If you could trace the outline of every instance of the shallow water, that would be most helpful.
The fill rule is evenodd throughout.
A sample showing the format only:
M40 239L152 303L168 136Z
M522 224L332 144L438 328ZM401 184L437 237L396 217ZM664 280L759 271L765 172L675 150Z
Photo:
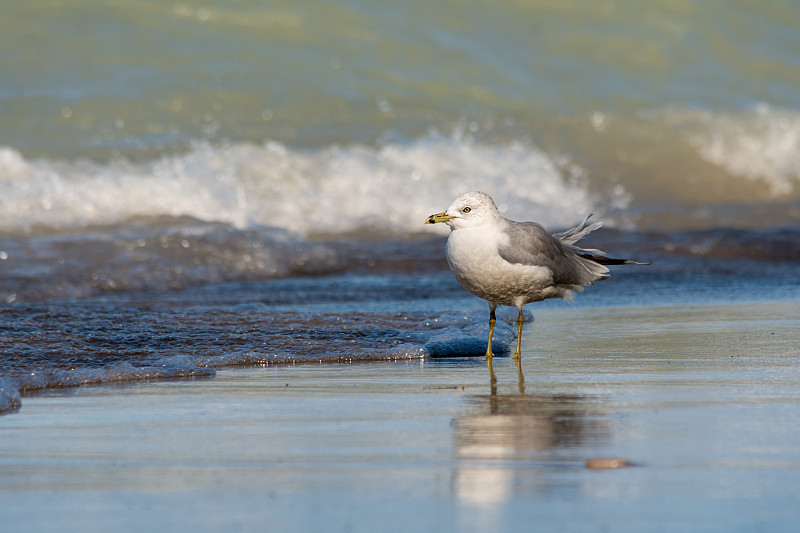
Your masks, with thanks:
M407 273L390 271L404 269L407 247L402 247L397 264L377 274L357 269L336 275L211 284L171 291L126 291L79 299L15 302L0 309L1 369L5 409L19 404L18 391L128 380L210 375L218 368L233 365L265 365L295 363L414 359L484 354L488 329L487 305L458 286L449 271L429 266ZM796 261L686 260L674 252L650 266L615 267L612 278L589 288L571 304L553 300L527 306L528 320L535 319L540 311L559 310L565 323L596 330L596 341L616 336L646 343L636 322L642 307L657 309L665 306L688 324L693 306L736 305L748 310L765 301L776 307L796 307L800 297ZM500 308L495 347L498 353L505 354L516 333L514 309ZM601 317L607 308L625 309L626 321L597 330L593 322L580 319L585 308ZM755 314L741 324L746 328L759 322ZM532 351L538 341L525 336L524 342ZM714 335L712 331L697 331L698 336ZM575 341L567 334L567 345Z
M658 529L673 531L793 531L798 519L800 464L797 453L800 379L794 346L799 334L796 305L772 304L695 306L687 317L682 307L638 308L574 309L566 321L562 309L543 310L527 333L532 340L523 356L524 382L511 358L496 358L494 383L480 358L349 364L293 365L220 370L214 378L51 391L29 396L18 416L1 417L0 462L5 473L0 484L0 504L5 522L22 531L59 531L66 524L90 528L103 524L121 531L189 527L203 532L223 529L262 530L265 525L284 531L337 530L528 531L532 520L544 529L636 531ZM633 466L608 470L587 469L587 459L620 458ZM627 324L630 335L597 334ZM576 330L573 321L588 325Z

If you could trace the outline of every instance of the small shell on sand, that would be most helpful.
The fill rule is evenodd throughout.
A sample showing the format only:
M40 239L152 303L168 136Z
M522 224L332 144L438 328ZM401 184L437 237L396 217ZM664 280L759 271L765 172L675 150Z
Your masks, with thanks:
M594 458L586 460L585 467L591 469L615 469L624 467L637 466L632 462L617 458Z

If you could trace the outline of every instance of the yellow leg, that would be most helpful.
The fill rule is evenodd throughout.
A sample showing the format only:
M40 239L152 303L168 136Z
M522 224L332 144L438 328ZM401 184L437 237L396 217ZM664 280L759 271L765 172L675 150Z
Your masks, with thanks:
M488 342L486 354L487 359L493 356L492 348L493 334L496 322L495 309L490 307L489 333L488 338Z
M524 317L522 309L520 307L517 321L518 333L517 340L516 351L513 357L517 359L521 358L521 350L522 330L524 322Z

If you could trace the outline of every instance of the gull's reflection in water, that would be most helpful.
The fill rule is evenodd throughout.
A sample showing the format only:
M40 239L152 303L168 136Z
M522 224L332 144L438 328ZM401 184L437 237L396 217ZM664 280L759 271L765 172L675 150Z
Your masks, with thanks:
M573 469L580 464L580 447L608 439L606 424L597 399L585 396L561 394L526 394L524 379L520 368L518 390L508 394L498 394L494 371L490 369L491 379L489 394L473 396L468 399L467 413L454 421L454 443L457 465L454 474L453 488L456 498L463 503L492 505L508 499L516 492L541 492L562 484L552 473Z

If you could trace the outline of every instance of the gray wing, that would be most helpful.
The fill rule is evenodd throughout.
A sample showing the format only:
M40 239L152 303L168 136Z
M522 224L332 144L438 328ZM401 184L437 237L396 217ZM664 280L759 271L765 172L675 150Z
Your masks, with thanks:
M532 222L523 223L506 220L504 232L508 238L506 244L500 246L497 251L501 257L510 263L534 266L543 266L548 268L552 271L555 284L560 285L588 285L595 281L608 277L608 269L589 259L577 254L573 247L552 235L540 224Z

